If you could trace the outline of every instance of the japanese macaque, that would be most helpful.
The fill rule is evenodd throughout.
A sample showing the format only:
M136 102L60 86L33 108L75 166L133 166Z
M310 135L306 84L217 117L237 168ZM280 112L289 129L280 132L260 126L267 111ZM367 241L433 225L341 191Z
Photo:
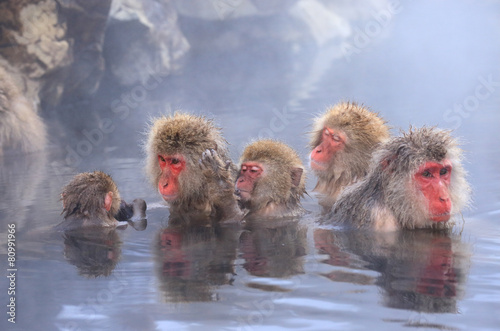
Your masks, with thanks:
M368 170L370 160L373 152L379 144L389 139L389 130L384 120L364 107L354 103L342 102L327 110L321 117L315 119L310 144L312 150L310 156L310 167L318 177L318 181L314 191L320 193L319 202L323 207L325 211L329 211L340 193L345 187L364 177Z
M423 127L419 129L411 129L399 137L392 138L378 149L374 154L368 175L362 180L346 188L339 197L332 210L333 219L350 224L356 227L369 227L379 230L389 231L401 228L447 228L452 224L451 217L459 212L468 204L470 197L470 189L465 177L465 172L461 163L462 153L455 140L448 132L434 128Z
M136 199L133 204L128 204L124 201L119 199L121 198L115 183L109 175L99 171L89 173L81 173L75 176L62 190L61 197L63 204L63 209L62 213L65 220L57 226L57 229L68 231L81 228L104 227L115 227L119 224L116 216L121 221L125 221L130 218L139 219L144 219L146 207L144 200Z
M234 194L234 186L235 171L228 156L227 143L221 134L221 130L214 125L212 121L203 117L180 113L177 113L169 117L161 117L155 120L150 128L147 142L145 147L147 156L146 170L151 182L156 186L161 196L170 206L170 212L175 214L196 213L204 215L214 221L218 221L232 217L239 212Z
M235 183L235 192L239 199L240 207L248 211L247 215L270 217L287 217L301 215L304 211L299 201L305 193L305 172L301 160L295 151L284 143L271 140L259 140L246 147L240 160L241 164L240 171Z
M0 66L0 156L6 150L19 150L23 152L31 152L38 151L44 148L46 144L46 129L43 122L36 112L33 103L30 103L21 93L20 89L16 85L12 77L4 68Z

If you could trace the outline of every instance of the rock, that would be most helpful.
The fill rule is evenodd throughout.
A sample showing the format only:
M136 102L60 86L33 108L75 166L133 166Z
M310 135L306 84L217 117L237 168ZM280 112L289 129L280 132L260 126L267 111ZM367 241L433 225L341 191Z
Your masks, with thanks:
M177 23L177 14L173 5L169 0L158 1L154 0L115 0L112 5L108 29L106 34L105 55L110 71L121 85L145 84L153 73L159 73L164 77L179 68L179 62L188 51L189 46Z

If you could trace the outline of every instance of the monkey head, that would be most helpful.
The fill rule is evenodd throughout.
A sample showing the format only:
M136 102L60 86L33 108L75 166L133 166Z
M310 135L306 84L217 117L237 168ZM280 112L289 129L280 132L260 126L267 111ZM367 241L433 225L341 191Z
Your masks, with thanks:
M219 128L215 127L213 123L203 117L180 113L176 113L172 116L159 118L154 120L149 132L148 140L146 144L147 162L146 170L152 183L157 186L158 191L164 200L172 204L181 204L193 200L200 200L202 195L207 195L206 180L199 167L199 162L203 152L208 149L213 149L223 156L227 155L226 142L222 137Z
M300 199L305 192L305 179L304 168L296 152L291 148L283 143L271 140L261 140L248 145L245 149L241 158L241 165L235 186L235 191L240 199L240 206L247 209L253 213L259 212L262 214L276 216L285 214L286 209L292 209L299 205Z
M315 119L310 144L311 149L310 158L310 166L318 177L318 183L314 191L334 196L345 186L366 175L372 153L376 146L389 138L389 132L384 120L364 107L354 103L342 102L327 110L321 117Z
M451 216L459 212L470 200L470 189L465 178L465 172L461 164L462 153L455 140L448 131L425 127L418 129L411 129L400 137L392 138L375 156L375 165L380 168L382 175L382 185L387 188L385 196L386 204L391 207L396 217L404 227L435 227L437 223L444 223L450 220Z
M63 189L61 196L63 204L63 218L74 217L78 217L96 219L106 217L113 219L120 207L120 196L116 185L110 176L100 171L88 173L81 173L75 176Z

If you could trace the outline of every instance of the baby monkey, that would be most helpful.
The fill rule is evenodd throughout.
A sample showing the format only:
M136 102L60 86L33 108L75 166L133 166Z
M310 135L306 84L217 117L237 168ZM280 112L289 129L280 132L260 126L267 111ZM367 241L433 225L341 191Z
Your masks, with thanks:
M110 176L100 171L96 171L77 174L63 189L61 195L61 199L63 203L63 209L62 213L65 220L57 226L57 229L64 230L70 230L82 228L101 227L116 227L120 221L125 221L130 218L137 219L145 219L146 204L144 200L140 199L135 199L133 204L128 204L121 199L116 185Z
M235 186L235 192L239 199L240 208L248 211L247 215L269 217L289 217L301 215L304 211L300 203L300 199L305 193L305 173L303 164L295 151L284 143L271 140L259 140L247 146L244 151L240 161L241 165Z

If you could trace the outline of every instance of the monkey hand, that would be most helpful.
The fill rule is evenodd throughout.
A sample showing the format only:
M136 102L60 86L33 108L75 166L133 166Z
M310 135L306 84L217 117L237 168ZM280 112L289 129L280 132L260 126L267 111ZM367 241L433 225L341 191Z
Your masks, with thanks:
M200 168L207 178L215 178L223 185L230 182L232 187L231 175L232 167L231 169L232 161L224 161L214 149L207 149L202 153L202 157L199 161Z

